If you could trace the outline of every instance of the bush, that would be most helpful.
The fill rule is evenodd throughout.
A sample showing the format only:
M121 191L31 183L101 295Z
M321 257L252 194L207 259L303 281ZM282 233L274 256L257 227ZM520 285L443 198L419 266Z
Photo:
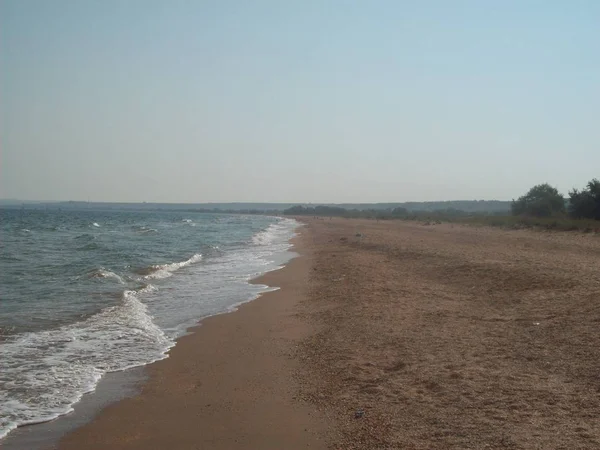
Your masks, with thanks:
M565 212L565 202L562 196L557 189L545 183L533 187L523 196L512 202L511 208L513 215L524 215L538 217L550 217Z
M589 219L600 220L600 182L598 179L594 179L589 182L584 190L580 191L573 189L569 194L569 214L575 218L585 218Z

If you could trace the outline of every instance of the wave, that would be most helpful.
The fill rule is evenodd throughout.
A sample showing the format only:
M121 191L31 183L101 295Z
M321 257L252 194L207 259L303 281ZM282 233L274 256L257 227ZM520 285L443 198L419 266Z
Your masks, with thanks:
M83 321L51 330L23 333L9 337L0 348L0 359L2 366L0 373L0 439L17 426L48 421L72 411L72 407L84 394L93 390L103 373L123 370L165 358L167 350L175 344L154 322L139 298L140 294L157 289L150 284L137 291L124 291L120 305L107 308Z
M142 294L146 294L158 291L157 287L151 284L146 284L134 290L137 295Z
M283 237L289 233L290 228L295 226L295 221L291 219L282 219L279 221L269 225L266 229L255 234L252 238L253 244L257 246L266 246L271 245L276 242L281 242Z
M132 226L133 230L137 233L143 234L148 233L153 233L158 232L158 230L154 228L150 228L146 226Z
M188 266L201 260L203 256L200 254L195 254L187 260L180 262L158 265L153 265L142 272L147 273L144 277L146 279L160 279L170 277L174 272L183 267Z
M87 274L88 278L106 278L113 279L117 281L121 284L125 284L125 282L122 277L117 274L113 272L103 268L99 268L99 269L94 270Z
M194 227L197 225L194 223L192 219L182 219L182 222Z

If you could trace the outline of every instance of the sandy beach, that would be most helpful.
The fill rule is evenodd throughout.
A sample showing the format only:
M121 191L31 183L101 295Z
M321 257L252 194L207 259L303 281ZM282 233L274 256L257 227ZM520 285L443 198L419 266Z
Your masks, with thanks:
M241 306L236 312L207 318L188 335L180 339L168 358L148 366L148 380L143 386L139 395L108 407L91 423L66 436L59 444L58 449L240 449L325 448L323 437L328 435L322 416L312 405L296 401L299 359L294 358L297 346L312 330L295 316L298 302L305 296L311 257L302 245L302 238L297 238L296 243L303 255L291 261L284 269L268 273L254 282L282 288L263 295L259 300Z
M282 288L243 306L235 313L209 318L176 345L169 358L148 367L149 378L138 395L107 407L90 423L63 437L58 449L289 449L314 448L363 449L600 448L600 333L600 238L576 233L549 233L401 222L331 219L308 219L295 244L301 255L281 270L269 273L258 281Z

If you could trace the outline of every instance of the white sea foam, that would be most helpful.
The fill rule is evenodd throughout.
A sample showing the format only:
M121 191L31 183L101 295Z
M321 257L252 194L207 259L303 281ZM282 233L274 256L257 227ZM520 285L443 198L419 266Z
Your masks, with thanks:
M152 228L145 225L136 225L132 227L132 228L134 232L142 234L149 233L155 233L159 231L155 228Z
M187 224L193 227L197 226L196 225L192 219L182 219L182 222Z
M276 241L286 246L287 242L287 238L290 232L290 229L295 227L297 222L292 219L283 219L270 225L267 229L257 233L252 238L253 244L259 246L266 246L274 244Z
M143 287L136 290L135 293L139 295L140 294L147 294L158 291L158 288L155 286L151 284L148 284L144 286Z
M72 405L78 401L84 393L92 391L103 374L145 364L164 358L167 350L175 343L153 321L139 297L142 291L146 293L156 289L150 284L140 291L124 291L121 304L106 309L84 321L51 330L24 333L12 336L0 346L0 438L19 425L30 424L50 420L72 410Z
M104 268L100 268L100 269L94 271L89 274L90 279L91 278L102 278L113 279L120 283L121 284L125 284L125 282L122 277L115 273L111 271Z
M152 272L144 277L146 279L159 279L166 278L172 276L174 272L181 268L188 266L201 260L203 255L199 254L194 254L192 257L185 261L167 264L157 265L152 266Z

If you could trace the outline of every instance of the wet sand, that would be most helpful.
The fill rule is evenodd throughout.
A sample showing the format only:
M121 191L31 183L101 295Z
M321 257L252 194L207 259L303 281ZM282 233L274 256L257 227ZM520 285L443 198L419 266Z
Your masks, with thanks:
M260 282L283 288L241 307L237 312L207 319L190 335L181 339L168 359L149 366L149 378L139 395L107 407L94 421L63 438L59 449L278 449L323 448L350 449L465 449L469 448L600 449L600 237L575 233L549 233L399 222L333 219L309 219L296 246L303 256L281 270L267 274Z

